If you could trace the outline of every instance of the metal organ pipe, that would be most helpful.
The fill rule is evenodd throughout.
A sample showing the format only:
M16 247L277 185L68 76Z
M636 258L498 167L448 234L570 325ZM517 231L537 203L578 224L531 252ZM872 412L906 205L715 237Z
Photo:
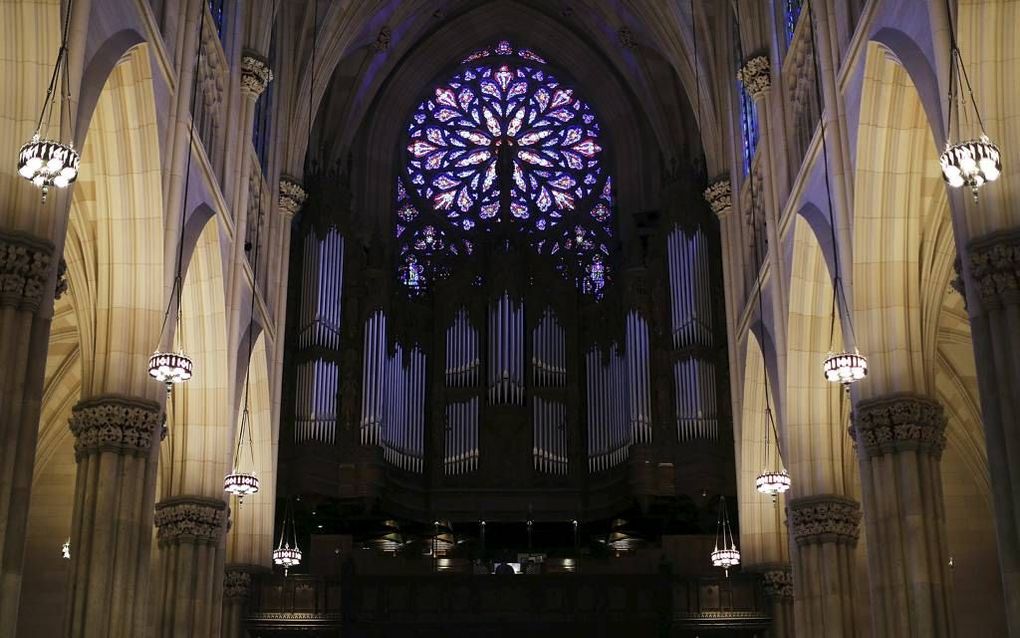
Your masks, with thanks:
M532 332L532 358L533 384L537 387L562 387L566 385L567 372L566 367L565 336L564 328L560 324L551 308L546 308L538 324Z
M630 410L627 366L623 358L616 343L611 346L608 362L603 364L600 349L593 347L586 353L586 361L588 400L588 451L590 471L601 471L617 465L626 460L632 439L629 420Z
M478 397L473 397L467 401L448 404L446 408L446 420L444 470L445 475L456 475L463 474L477 470L479 453L478 446L478 421L479 401Z
M478 332L471 324L467 310L463 308L456 313L452 324L446 330L446 386L451 387L472 387L478 385L478 374L481 364L478 349Z
M561 402L536 396L533 401L533 459L535 471L558 475L567 475L568 459L565 405Z
M366 321L364 333L364 350L362 396L361 441L365 445L378 444L383 414L383 401L386 388L386 316L381 310L376 310Z
M650 364L648 325L644 318L634 309L627 314L626 331L627 345L626 349L627 385L629 392L629 414L631 435L634 443L651 443L651 433Z
M505 404L520 405L523 401L523 345L524 311L523 304L513 300L507 292L489 306L489 401L493 404Z

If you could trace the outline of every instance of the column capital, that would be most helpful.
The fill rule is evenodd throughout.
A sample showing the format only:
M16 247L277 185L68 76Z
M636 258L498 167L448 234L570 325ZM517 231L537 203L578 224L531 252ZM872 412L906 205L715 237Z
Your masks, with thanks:
M737 72L737 78L755 101L764 98L771 86L769 58L763 54L750 57Z
M1020 227L996 232L971 240L967 246L971 273L984 307L988 309L1020 304Z
M224 573L224 591L223 595L225 600L245 601L251 596L252 574L250 566L244 565L226 565Z
M164 419L159 403L146 399L110 394L84 399L74 406L69 421L69 427L75 438L75 454L77 461L87 455L108 452L128 456L146 456L157 438Z
M184 543L216 545L223 537L227 527L227 504L221 500L195 496L181 496L163 500L155 506L154 522L157 528L157 539L160 546L173 545Z
M392 38L392 30L388 25L384 25L380 29L374 42L370 46L371 50L376 54L383 53L389 50Z
M762 565L759 569L763 580L763 592L766 597L792 600L794 595L793 578L791 565L786 563L777 563L775 564Z
M288 217L293 217L301 208L307 199L307 193L300 183L294 178L284 175L280 177L279 188L279 198L278 203L281 213Z
M940 403L927 397L904 393L859 401L854 408L850 434L857 443L859 452L869 458L906 450L925 451L937 457L941 455L946 443L945 431L946 419L943 408Z
M831 543L855 545L858 539L861 514L860 504L851 499L837 495L828 494L809 496L791 499L788 504L788 518L791 534L799 546L814 544Z
M718 178L707 187L703 192L703 196L715 215L721 219L729 215L732 209L732 204L731 183L728 176L723 176Z
M11 233L0 231L0 307L14 307L28 310L34 313L38 310L53 258L54 246L50 241L20 232Z
M257 99L265 90L274 77L273 73L268 64L268 60L257 53L247 50L242 53L241 64L241 88L243 93Z

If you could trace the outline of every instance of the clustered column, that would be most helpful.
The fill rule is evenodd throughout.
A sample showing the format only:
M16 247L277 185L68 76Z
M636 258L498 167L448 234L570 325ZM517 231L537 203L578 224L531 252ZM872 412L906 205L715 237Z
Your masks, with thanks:
M141 635L145 632L147 601L144 594L148 585L156 457L163 416L160 405L150 400L114 395L102 395L81 401L73 408L69 423L75 442L77 470L71 536L72 557L69 581L68 612L65 619L66 636L122 636Z
M1020 227L973 239L968 245L970 276L977 289L968 297L982 412L994 504L997 536L1006 611L1011 636L1020 635L1020 434L1017 427L1020 422Z
M220 636L221 601L223 578L223 557L227 524L227 506L222 500L191 496L168 498L155 506L155 522L160 553L160 584L156 625L157 637Z
M23 567L27 519L40 412L42 386L49 329L49 318L39 316L44 290L51 275L54 246L48 241L19 232L0 232L0 636L13 636L16 627Z
M792 568L789 564L772 564L761 566L763 590L772 619L772 624L769 636L773 638L791 638L795 635L794 610L794 592Z
M946 418L940 404L924 396L901 394L860 401L855 407L851 434L857 443L868 543L869 579L871 594L872 620L875 636L950 636L952 631L947 548L940 462L945 443Z
M852 638L860 634L856 621L854 578L854 551L858 539L861 514L860 505L852 499L832 494L807 496L790 500L788 507L788 522L796 547L797 560L793 561L795 598L794 607L796 634L800 636L824 636L828 638Z

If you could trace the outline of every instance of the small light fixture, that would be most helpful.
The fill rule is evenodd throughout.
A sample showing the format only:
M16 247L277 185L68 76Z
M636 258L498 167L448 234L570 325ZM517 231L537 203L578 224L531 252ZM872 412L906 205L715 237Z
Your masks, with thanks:
M241 415L237 445L234 456L234 464L231 472L224 477L224 491L238 497L239 503L243 503L243 498L248 495L252 495L258 492L260 487L259 479L255 472L255 463L248 404L248 385L246 380L245 399L246 403ZM244 456L242 448L244 444L246 433L251 465L251 471L246 471L241 466L241 460Z
M45 135L45 129L49 127L58 89L58 81L63 80L62 94L64 102L61 117L66 117L67 130L71 128L69 76L67 66L67 50L69 22L74 0L67 2L61 36L61 43L44 102L33 135L19 150L17 167L19 175L41 189L44 204L50 187L65 188L76 181L80 164L80 154L74 149L73 142L64 143L58 140L48 139Z
M736 545L729 523L725 497L721 497L715 544L711 556L713 566L723 568L727 578L729 568L740 564L740 553Z
M867 359L856 350L852 352L830 353L823 363L823 369L826 380L832 383L840 383L847 386L866 377L868 372Z
M187 381L192 378L193 365L192 359L182 352L163 352L157 351L149 358L148 367L149 375L154 379L166 385L168 393L172 389L173 385Z
M70 549L70 537L62 544L61 551L61 555L63 559L70 560L71 556Z
M273 564L283 566L285 578L291 568L300 565L302 558L302 553L298 545L295 522L290 503L288 500L284 515L279 543L272 553Z
M774 498L790 489L791 485L791 480L785 468L778 471L766 470L759 474L755 482L757 491Z

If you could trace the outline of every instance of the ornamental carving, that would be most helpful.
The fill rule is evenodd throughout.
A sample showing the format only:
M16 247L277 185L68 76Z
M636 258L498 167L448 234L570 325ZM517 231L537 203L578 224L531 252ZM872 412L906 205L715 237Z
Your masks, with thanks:
M799 546L820 543L832 543L856 545L858 537L861 512L859 503L841 496L831 495L819 495L792 499L788 504L788 520L791 534Z
M174 498L162 501L155 506L154 522L157 528L157 539L160 546L184 543L199 544L217 544L226 532L228 514L226 505L222 500L188 496Z
M158 403L143 399L114 395L101 395L80 402L73 408L68 425L75 438L75 455L78 460L87 455L103 452L135 456L147 456L163 422L163 416Z
M917 395L896 395L860 401L854 411L850 434L857 443L859 451L868 457L872 457L905 450L925 451L939 457L945 446L946 418L942 406L936 401Z
M253 52L244 52L241 58L241 86L242 92L252 95L256 98L262 94L274 77L266 59Z
M763 586L763 591L766 596L772 598L778 598L792 600L794 595L792 570L788 565L779 565L766 569L762 572Z
M624 26L619 28L617 34L620 45L627 49L634 49L638 46L632 31L628 27Z
M224 573L224 600L244 601L248 599L251 593L252 575L248 569L231 566L227 566Z
M375 41L370 46L372 51L377 54L385 52L389 49L392 37L392 32L390 26L383 26L378 33Z
M738 70L737 79L742 83L749 94L756 100L764 97L771 85L770 74L770 66L769 59L764 55L758 55L747 60L743 66Z
M292 178L285 176L281 176L279 187L279 200L278 204L281 212L285 215L293 217L299 211L307 199L307 193L301 185Z
M972 277L977 286L983 305L987 308L997 308L1007 305L1017 305L1020 301L1020 230L1014 229L1007 231L997 232L971 241L968 248Z
M22 233L9 234L0 232L0 307L12 306L34 312L38 309L42 296L42 292L47 280L52 259L53 246L50 242Z
M63 257L61 257L58 262L57 269L57 276L54 294L54 299L59 300L68 289L69 285L67 274L67 264Z
M703 195L713 212L718 217L723 217L729 213L732 205L731 192L731 185L728 178L723 178L710 184L705 190Z

